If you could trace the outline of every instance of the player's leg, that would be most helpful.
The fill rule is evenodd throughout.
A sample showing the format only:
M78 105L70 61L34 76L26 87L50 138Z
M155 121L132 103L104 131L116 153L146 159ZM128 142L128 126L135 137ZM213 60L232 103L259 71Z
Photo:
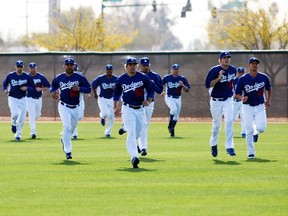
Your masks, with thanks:
M19 140L21 138L22 134L22 132L23 128L26 115L26 97L24 97L18 100L18 110L19 114L17 122L17 133L16 131L15 136L16 140Z
M222 112L223 102L221 101L213 101L211 98L210 103L210 110L212 118L212 125L210 141L210 146L216 146L218 143L219 134L221 129L222 121Z
M175 119L176 118L178 117L174 115L177 115L177 109L175 101L176 99L166 96L165 97L165 102L169 109L170 118L169 122L168 127L169 132L172 137L174 136Z
M140 152L142 156L145 156L147 154L148 146L148 128L150 123L154 108L154 103L153 101L150 105L144 108L145 112L145 121L144 126L139 138L138 139L138 143Z
M266 130L267 123L266 110L264 106L264 104L262 104L256 107L254 108L256 108L255 115L255 124L257 132L262 133Z
M223 111L225 126L226 139L225 144L226 149L234 149L234 143L233 139L234 131L233 132L234 128L233 111L233 100L232 98L228 98L225 102L224 100L223 109ZM230 154L230 155L234 155L231 151Z
M11 117L12 132L15 133L16 133L17 127L16 128L17 124L17 121L19 113L18 112L18 101L19 99L9 96L8 97L8 104L10 109Z
M242 107L243 113L242 111L244 122L245 122L246 140L247 152L247 156L252 158L254 157L256 152L255 151L253 139L253 134L254 128L253 130L254 118L254 114L253 107L249 106L250 105L243 104Z
M241 104L240 109L239 116L240 114L241 128L241 134L242 138L245 138L246 137L245 124L243 116L242 105L242 101Z
M27 109L28 114L29 118L30 132L30 136L35 135L36 135L36 110L37 105L36 100L29 97L29 98L26 99Z
M98 100L98 106L100 111L99 115L101 119L101 123L103 127L106 123L105 121L109 114L108 104L106 99L101 97L99 97Z
M108 119L105 131L105 135L106 137L110 137L111 135L111 133L114 121L114 115L113 104L113 100L111 100L107 106L108 110L109 110Z

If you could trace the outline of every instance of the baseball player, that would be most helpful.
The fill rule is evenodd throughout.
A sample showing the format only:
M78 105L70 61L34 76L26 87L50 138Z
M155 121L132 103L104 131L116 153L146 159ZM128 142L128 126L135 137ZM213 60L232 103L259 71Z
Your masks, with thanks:
M168 130L170 134L171 138L175 136L175 127L179 118L181 109L181 95L182 89L186 92L190 91L190 86L187 80L184 76L179 75L180 68L179 64L173 64L171 68L171 70L172 74L165 75L163 79L163 86L166 86L166 92L163 91L160 95L165 96L165 102L169 108L170 110L170 118L168 126Z
M75 63L74 59L70 58L66 58L64 64L65 72L57 75L52 81L50 89L50 93L53 99L58 100L59 98L58 109L59 113L63 126L63 133L60 139L63 146L63 149L66 155L66 159L72 159L72 146L71 137L73 132L77 126L79 119L79 113L80 99L79 93L87 93L87 94L91 92L91 87L89 83L85 77L74 71ZM60 90L60 95L58 94Z
M148 132L147 134L148 128L150 123L154 108L154 98L149 105L150 106L145 106L144 108L146 119L145 125L143 130L139 138L138 139L138 154L139 152L143 156L147 155L148 145ZM144 57L140 59L140 72L147 75L150 80L151 81L154 92L158 94L162 94L163 88L162 80L159 74L156 73L150 69L150 60L148 57Z
M234 149L233 132L233 98L232 100L233 92L233 80L236 75L236 68L230 64L231 60L231 54L227 51L222 51L219 56L219 65L213 66L209 71L206 78L205 82L205 86L209 89L210 99L210 109L212 117L212 132L210 140L211 152L213 157L217 157L218 153L217 145L222 122L222 116L224 115L226 138L225 145L227 154L231 156L235 156L236 154Z
M15 140L20 141L22 135L22 131L26 115L26 98L27 90L34 90L35 86L31 77L27 73L23 71L24 67L24 64L22 60L17 60L15 65L16 70L9 73L3 82L3 89L5 94L8 95L8 104L10 109L11 115L12 132L15 134Z
M102 126L106 126L106 117L108 120L104 135L108 138L110 138L113 125L114 121L113 98L113 92L117 76L113 75L113 67L111 64L107 64L105 68L106 68L106 73L99 76L94 79L91 84L92 85L92 89L94 93L94 98L98 100L98 104L100 111L99 115L101 119L101 122Z
M122 120L125 126L127 132L126 147L130 157L133 168L137 168L140 161L138 156L137 145L137 141L142 131L145 126L144 124L146 120L145 117L145 111L143 107L149 106L152 101L154 97L154 91L151 82L147 76L137 71L137 61L135 57L130 57L126 59L126 69L127 73L124 73L117 78L115 85L113 97L114 103L114 111L115 115L120 113L119 101L122 94ZM145 97L144 91L148 92L147 93L147 97Z
M272 89L270 80L268 76L262 72L258 71L260 62L256 57L251 57L248 62L249 72L242 76L239 80L236 88L235 97L243 102L242 108L243 112L243 116L246 128L246 134L247 154L249 159L254 158L256 153L254 145L253 136L253 126L255 123L256 129L260 134L266 130L267 119L266 114L266 108L271 105L271 99ZM244 92L244 95L241 93Z
M30 76L33 80L35 87L35 89L33 88L28 89L26 103L27 101L27 112L29 117L30 131L30 135L32 139L36 139L36 120L40 117L41 113L42 105L42 91L46 91L50 88L50 84L43 74L37 72L37 66L35 62L31 62L29 65L29 74Z
M80 91L79 96L79 101L80 99L79 108L79 121L83 119L84 118L85 104L84 97L84 93L81 93ZM78 139L78 128L76 127L72 134L72 138L74 139ZM75 61L75 65L74 63L75 67L74 68L75 73L78 73L83 76L85 75L81 72L80 73L78 65ZM88 98L89 96L91 94L88 94Z
M244 120L242 114L242 104L241 100L234 98L233 99L233 117L234 121L237 121L240 115L241 127L241 134L242 138L244 138L246 137L245 130ZM233 91L235 92L237 85L238 82L240 77L241 76L245 73L245 69L242 67L238 67L237 71L236 76L233 80Z

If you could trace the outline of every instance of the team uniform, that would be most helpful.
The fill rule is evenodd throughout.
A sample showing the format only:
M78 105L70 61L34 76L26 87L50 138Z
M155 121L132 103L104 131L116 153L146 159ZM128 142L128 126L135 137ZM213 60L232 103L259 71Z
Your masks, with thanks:
M101 119L101 123L104 127L106 124L106 128L104 133L106 137L110 137L114 121L113 99L113 94L114 86L117 78L118 77L112 74L110 78L106 76L108 75L104 74L97 77L93 80L91 84L93 89L97 92L98 92L98 106L100 110L100 111L99 115ZM106 118L108 118L107 125L106 122Z
M33 79L34 84L36 88L32 88L28 89L26 102L27 100L27 110L29 118L30 130L30 135L32 138L36 138L36 133L37 135L36 128L36 120L40 117L42 108L42 91L36 91L37 86L38 87L43 88L50 88L50 84L43 74L36 72L35 76L30 73L29 72L29 76ZM30 63L29 67L36 67L36 63Z
M183 87L179 84L180 80L187 88L186 92L190 91L190 86L187 80L184 76L180 76L180 75L175 76L172 74L167 74L169 75L165 75L162 81L164 86L166 85L165 98L165 102L169 108L170 110L170 118L168 127L171 137L174 137L174 133L175 127L179 118L181 110L181 94ZM177 64L175 64L171 66L173 70L179 70L180 66Z
M253 77L248 73L244 75L239 79L235 93L237 95L242 95L242 91L244 93L243 97L248 97L247 101L243 101L242 109L243 111L243 116L246 128L246 141L247 147L248 153L247 151L248 158L254 158L256 152L254 147L253 134L254 130L253 126L256 125L256 129L260 134L266 130L267 119L266 115L265 100L264 95L265 91L270 91L271 95L271 83L269 77L265 74L261 72L257 72L256 77ZM249 59L249 64L255 61L259 64L259 60L254 57Z
M23 71L20 75L15 71L8 73L7 77L4 79L3 84L3 89L6 93L8 90L8 104L10 109L11 115L12 132L15 134L15 140L18 141L21 139L22 134L22 130L23 128L26 115L26 100L27 90L31 91L35 89L35 86L32 79L27 73ZM16 67L21 67L23 69L24 65L23 61L19 60L16 63ZM26 91L21 90L22 87L27 87Z
M233 97L233 80L236 75L236 68L230 64L225 70L220 64L211 68L208 73L205 82L205 86L209 89L210 101L210 109L212 117L212 132L210 140L210 144L213 157L216 157L218 153L217 145L222 122L222 115L224 115L225 127L226 138L225 145L227 153L231 155L231 156L235 156L233 136ZM212 81L216 79L221 71L223 72L221 79L212 87L210 86ZM228 57L231 58L230 52L220 52L220 59Z
M50 93L54 93L60 89L60 100L58 104L58 110L63 126L63 133L61 139L63 145L63 149L66 154L66 159L72 159L72 146L71 137L73 132L77 126L79 120L80 98L79 93L90 93L91 87L89 83L86 78L78 73L73 72L69 77L66 72L57 75L53 80L51 84ZM65 60L65 64L68 67L74 67L74 60L70 58ZM75 87L79 88L79 91L73 90Z
M152 116L154 109L154 98L149 105L150 106L145 106L144 108L146 120L144 128L138 139L138 152L143 156L147 155L148 147L148 129ZM158 94L161 94L163 90L163 84L160 75L149 69L147 73L143 73L143 71L139 71L146 75L150 79L154 92ZM146 57L144 57L140 59L140 63L143 67L144 66L150 65L150 60ZM146 97L146 93L145 91L145 95Z
M140 161L138 157L137 141L145 125L146 120L145 115L145 111L143 107L143 103L147 102L144 93L146 89L147 93L147 98L154 99L154 91L150 81L148 77L137 71L136 71L134 75L128 75L128 72L123 74L117 78L115 85L113 97L114 103L114 109L118 110L117 105L122 94L122 108L121 106L122 114L122 118L125 128L127 132L126 147L130 157L133 168L137 168ZM127 58L126 63L127 67L137 67L137 60L134 58Z
M240 116L241 128L241 135L244 139L246 136L245 132L245 128L244 121L242 111L242 101L239 99L233 98L233 117L234 121L237 121ZM236 76L233 80L233 91L235 92L237 86L238 80L239 82L239 77ZM244 69L243 67L239 67L237 70L238 73L244 73Z

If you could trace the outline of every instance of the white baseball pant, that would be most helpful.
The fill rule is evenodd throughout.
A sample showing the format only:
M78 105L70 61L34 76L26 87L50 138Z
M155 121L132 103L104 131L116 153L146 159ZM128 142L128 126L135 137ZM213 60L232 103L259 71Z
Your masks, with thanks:
M241 130L241 134L245 133L245 127L242 111L242 101L238 102L233 100L233 117L234 121L237 121L239 118L240 116Z
M26 115L26 97L22 97L21 99L13 98L15 97L8 96L8 104L10 109L11 115L11 124L16 127L17 130L14 136L17 137L21 138L23 128Z
M222 123L222 116L224 115L225 128L226 138L225 145L226 149L229 148L234 148L233 133L233 122L234 124L233 117L233 103L232 96L225 101L213 101L211 97L210 102L210 110L212 117L212 132L210 140L210 145L213 146L217 145Z
M27 110L29 118L30 130L30 135L35 134L36 136L36 120L40 117L41 113L42 105L42 97L41 97L38 99L34 99L30 97L27 97L26 101L27 103Z
M98 104L100 111L99 116L104 119L108 118L108 120L106 124L105 135L110 135L111 133L114 121L114 115L113 102L113 98L109 99L102 97L98 97Z
M79 102L80 100L79 107L79 120L82 120L84 117L85 104L84 97L84 93L79 93ZM78 134L78 129L77 126L73 132L72 137L76 136L77 138Z
M170 110L170 115L173 115L173 119L174 121L178 121L180 115L181 107L181 97L177 98L170 97L166 95L165 98L165 102L169 108Z

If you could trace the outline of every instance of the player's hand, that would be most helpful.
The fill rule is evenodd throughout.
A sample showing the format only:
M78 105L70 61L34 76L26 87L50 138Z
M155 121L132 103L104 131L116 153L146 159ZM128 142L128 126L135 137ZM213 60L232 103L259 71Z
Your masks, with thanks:
M120 114L120 108L118 107L114 107L114 112L115 116Z
M164 97L165 96L165 92L162 92L160 95Z
M265 101L265 103L264 103L266 108L270 107L271 105L271 101Z
M58 100L59 98L59 94L56 90L55 92L52 92L51 95L53 99Z
M4 94L9 95L9 91L7 89L6 91L5 89Z
M223 71L222 69L219 73L218 78L220 81L222 78L223 73L225 73L224 69Z
M143 101L142 104L144 106L149 106L150 104L150 102L146 100L147 101Z
M180 80L179 83L179 85L183 87L184 86L183 81Z
M27 89L27 86L22 86L21 85L20 90L25 91L27 91L28 87Z
M41 87L37 87L35 88L37 92L41 92L43 89Z
M80 87L76 85L72 87L72 90L75 91L80 91Z
M248 100L248 96L244 96L243 98L242 96L242 102L246 102Z

